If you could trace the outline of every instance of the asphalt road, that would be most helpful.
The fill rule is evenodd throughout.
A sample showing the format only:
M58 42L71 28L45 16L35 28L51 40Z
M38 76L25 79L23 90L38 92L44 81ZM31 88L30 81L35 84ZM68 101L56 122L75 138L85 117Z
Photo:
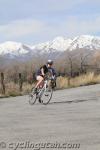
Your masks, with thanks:
M28 102L28 96L23 96L19 97L11 98L0 99L0 149L10 150L29 150L34 149L38 150L40 146L40 149L57 150L69 149L90 150L100 150L100 85L95 85L91 86L83 87L62 90L54 92L53 97L49 105L45 106L42 105L37 102L35 105L31 106ZM51 147L55 145L53 144L57 145L53 148ZM71 148L72 145L75 148ZM40 143L42 145L37 145ZM45 148L42 147L45 145ZM60 146L59 148L56 146Z

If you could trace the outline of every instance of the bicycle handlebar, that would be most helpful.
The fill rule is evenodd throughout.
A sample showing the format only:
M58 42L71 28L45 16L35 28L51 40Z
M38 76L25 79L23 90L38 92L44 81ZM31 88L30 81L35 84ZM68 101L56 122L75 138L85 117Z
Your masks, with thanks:
M51 77L44 77L44 80L55 80L55 78Z

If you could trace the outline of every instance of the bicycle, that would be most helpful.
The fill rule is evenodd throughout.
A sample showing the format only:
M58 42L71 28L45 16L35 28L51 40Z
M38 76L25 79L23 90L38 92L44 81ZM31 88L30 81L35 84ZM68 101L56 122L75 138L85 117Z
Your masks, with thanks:
M34 88L32 88L31 93L29 95L29 104L31 105L36 104L34 103L38 100L37 99L42 102L40 103L46 105L50 102L50 101L52 97L54 87L53 80L52 78L45 78L44 81L42 88L40 85L37 89L37 91L38 92L34 93Z

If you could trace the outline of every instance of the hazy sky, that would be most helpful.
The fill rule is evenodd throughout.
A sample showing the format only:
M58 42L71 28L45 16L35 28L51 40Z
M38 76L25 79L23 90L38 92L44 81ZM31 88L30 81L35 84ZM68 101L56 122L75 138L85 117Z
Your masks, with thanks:
M57 36L72 37L83 34L97 35L98 37L100 34L100 0L0 0L0 43L2 42L9 41L13 41L22 42L28 44L34 44L46 41L51 40Z

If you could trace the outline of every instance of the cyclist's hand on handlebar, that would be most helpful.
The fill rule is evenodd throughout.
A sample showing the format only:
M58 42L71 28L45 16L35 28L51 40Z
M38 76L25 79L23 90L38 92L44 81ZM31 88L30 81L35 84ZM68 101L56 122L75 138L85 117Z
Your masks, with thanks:
M51 80L56 80L56 78L57 77L53 76L52 75Z

